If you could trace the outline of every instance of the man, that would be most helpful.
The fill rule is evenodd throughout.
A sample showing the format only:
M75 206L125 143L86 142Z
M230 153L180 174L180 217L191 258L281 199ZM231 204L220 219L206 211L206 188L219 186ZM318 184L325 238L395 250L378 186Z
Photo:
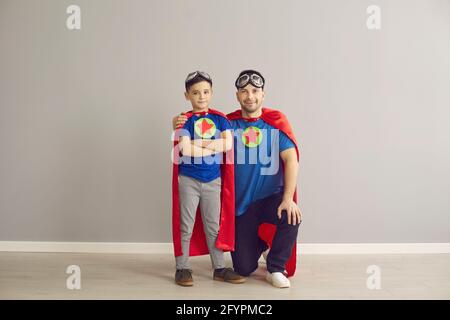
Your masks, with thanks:
M299 225L302 219L301 211L296 203L296 186L299 154L295 137L285 116L279 111L262 107L265 94L264 88L265 79L257 70L244 70L239 75L235 83L237 90L236 96L242 108L227 115L234 131L235 195L235 249L232 256L234 270L244 276L248 276L257 269L260 256L270 248L266 258L268 271L266 280L276 287L283 288L290 287L290 282L285 275L285 268L289 277L295 272L295 249ZM172 119L174 127L181 125L186 120L183 114Z

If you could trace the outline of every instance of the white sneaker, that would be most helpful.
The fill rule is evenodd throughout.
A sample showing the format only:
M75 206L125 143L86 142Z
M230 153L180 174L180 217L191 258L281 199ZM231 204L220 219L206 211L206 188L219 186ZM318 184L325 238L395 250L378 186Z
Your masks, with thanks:
M283 273L279 272L275 272L273 273L267 272L266 276L266 280L274 286L278 288L288 288L290 287L290 283L289 279L287 279Z

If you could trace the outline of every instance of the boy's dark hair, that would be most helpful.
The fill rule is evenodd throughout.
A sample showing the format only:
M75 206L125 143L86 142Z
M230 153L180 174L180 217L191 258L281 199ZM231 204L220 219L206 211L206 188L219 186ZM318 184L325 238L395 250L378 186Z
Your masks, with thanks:
M200 82L205 81L209 83L212 88L212 81L211 77L207 73L199 71L195 71L195 72L189 74L186 79L185 84L185 88L187 93L189 89L189 88L195 84Z

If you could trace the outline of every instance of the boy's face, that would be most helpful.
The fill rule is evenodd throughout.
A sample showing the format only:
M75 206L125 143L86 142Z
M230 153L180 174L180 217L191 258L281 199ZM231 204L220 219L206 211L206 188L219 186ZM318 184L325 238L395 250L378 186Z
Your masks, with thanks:
M209 82L205 81L201 81L191 86L185 94L186 100L190 101L194 110L205 110L208 108L209 104L212 94L212 88Z
M237 99L244 110L249 113L252 113L258 110L261 106L264 99L265 94L262 88L257 88L250 84L242 88L238 89L237 94L236 92Z

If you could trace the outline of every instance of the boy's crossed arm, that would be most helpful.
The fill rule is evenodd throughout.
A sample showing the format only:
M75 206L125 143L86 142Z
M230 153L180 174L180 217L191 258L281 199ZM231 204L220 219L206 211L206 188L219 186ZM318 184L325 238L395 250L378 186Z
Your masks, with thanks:
M224 152L228 151L232 148L233 138L230 130L225 130L225 131L221 133L221 138L212 140L210 139L195 139L191 141L192 145L193 145L204 148L214 151L217 151L214 153Z
M213 155L213 154L225 152L231 149L233 141L233 137L229 129L221 133L221 138L213 140L209 139L197 139L191 140L189 136L182 136L180 139L180 151L184 156L199 157Z

